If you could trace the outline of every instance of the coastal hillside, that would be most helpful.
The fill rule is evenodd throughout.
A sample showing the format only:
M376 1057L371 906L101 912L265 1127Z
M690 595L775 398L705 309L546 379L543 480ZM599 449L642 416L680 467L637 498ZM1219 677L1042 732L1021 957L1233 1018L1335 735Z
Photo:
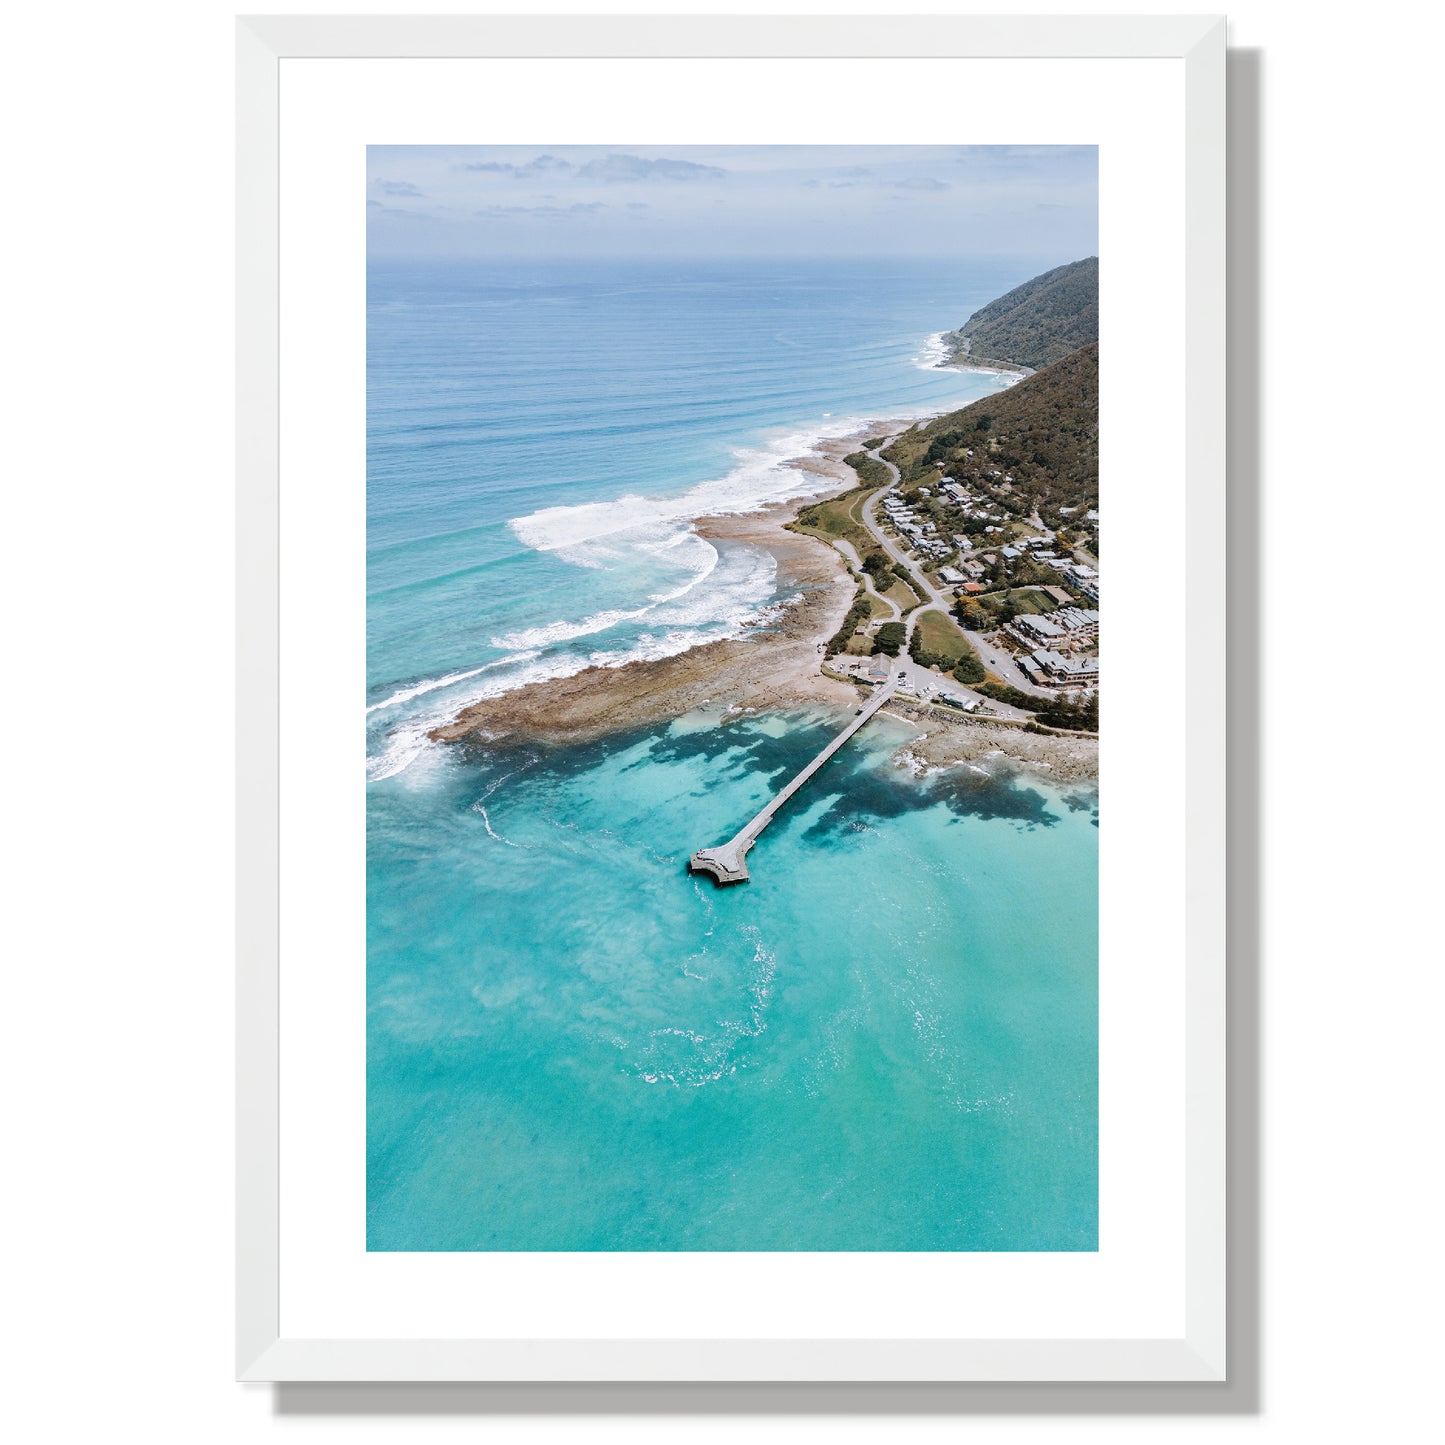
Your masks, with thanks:
M1026 282L974 313L961 329L944 336L954 360L967 360L970 364L1038 369L1059 361L1073 351L1098 341L1098 258L1092 257L1053 269Z
M882 454L899 467L903 483L910 484L946 476L993 496L1005 509L1024 515L1033 510L1057 517L1059 508L1098 508L1098 346L1092 343L1079 349L1006 390L905 432Z

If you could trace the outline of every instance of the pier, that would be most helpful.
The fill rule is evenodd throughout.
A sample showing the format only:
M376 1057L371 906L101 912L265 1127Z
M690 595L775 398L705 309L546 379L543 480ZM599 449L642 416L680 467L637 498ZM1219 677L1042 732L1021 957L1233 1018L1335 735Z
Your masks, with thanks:
M745 858L758 837L780 810L869 719L891 698L898 685L900 669L907 658L893 660L887 679L878 685L856 717L830 741L824 749L759 811L753 819L728 842L696 852L690 857L689 870L694 873L707 873L720 886L748 881L750 877Z

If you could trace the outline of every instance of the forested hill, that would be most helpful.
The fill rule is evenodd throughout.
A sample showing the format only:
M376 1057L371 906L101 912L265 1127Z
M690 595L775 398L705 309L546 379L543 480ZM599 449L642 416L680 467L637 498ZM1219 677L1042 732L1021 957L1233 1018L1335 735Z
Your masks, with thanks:
M1041 368L1060 360L1078 348L1098 342L1098 258L1092 257L1053 269L1026 282L974 313L962 328L945 336L956 360L967 360L970 364Z
M1081 348L1008 389L903 433L883 454L897 465L906 484L941 474L995 497L1012 511L1038 509L1044 518L1058 517L1058 506L1098 508L1098 346L1094 344Z

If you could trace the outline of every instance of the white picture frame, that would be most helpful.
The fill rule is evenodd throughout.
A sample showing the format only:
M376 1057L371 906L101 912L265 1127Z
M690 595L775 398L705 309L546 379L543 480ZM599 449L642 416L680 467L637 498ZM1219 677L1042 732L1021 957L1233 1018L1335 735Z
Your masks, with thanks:
M1225 617L1217 599L1225 595L1225 25L1221 17L632 17L603 18L343 17L242 17L237 24L238 502L237 1377L247 1381L1223 1381L1227 1378L1225 1182ZM1184 1317L1177 1337L1142 1339L533 1339L295 1338L281 1332L279 927L280 921L279 577L280 441L279 297L280 71L282 63L322 58L587 57L915 57L1176 58L1184 66L1186 581L1187 697L1185 751L1185 1118Z

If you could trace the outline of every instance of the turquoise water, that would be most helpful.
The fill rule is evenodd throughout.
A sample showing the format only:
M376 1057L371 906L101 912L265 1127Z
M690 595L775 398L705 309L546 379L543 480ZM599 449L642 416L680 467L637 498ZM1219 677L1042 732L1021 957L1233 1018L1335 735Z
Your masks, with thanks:
M843 721L829 712L679 724L573 749L435 748L424 731L478 695L599 662L660 655L762 625L779 597L768 557L696 538L687 520L702 511L748 508L797 487L777 462L860 417L930 413L978 397L999 383L920 365L927 338L1040 268L1031 262L966 268L800 266L472 271L460 266L373 268L370 287L368 523L368 1246L373 1249L1095 1249L1097 1239L1096 1034L1097 822L1094 794L1016 782L992 762L916 778L890 760L909 729L883 716L838 756L752 850L753 883L723 891L684 872L688 852L729 836Z

